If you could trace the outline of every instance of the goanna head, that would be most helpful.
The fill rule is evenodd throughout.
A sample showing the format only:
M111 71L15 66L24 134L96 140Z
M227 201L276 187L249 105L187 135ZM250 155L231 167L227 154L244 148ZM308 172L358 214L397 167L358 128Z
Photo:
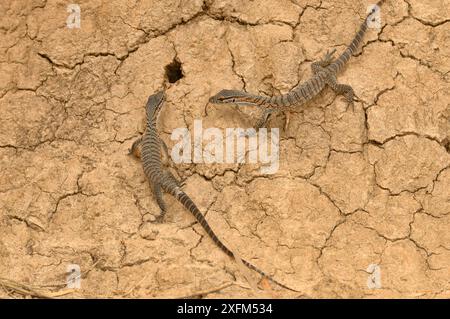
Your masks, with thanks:
M228 90L224 89L219 92L215 95L211 97L210 96L209 102L211 103L218 104L235 103L246 102L246 100L247 94L244 92L236 90Z
M161 109L164 102L164 91L160 91L150 96L149 97L147 102L146 107L147 118L151 120L155 120L159 113L160 109Z

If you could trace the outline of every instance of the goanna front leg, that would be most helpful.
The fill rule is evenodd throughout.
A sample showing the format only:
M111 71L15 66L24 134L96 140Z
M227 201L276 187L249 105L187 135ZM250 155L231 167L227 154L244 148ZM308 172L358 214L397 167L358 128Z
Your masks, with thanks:
M129 150L128 155L132 155L137 158L140 158L141 156L141 148L142 136L141 136L135 140L132 145L130 149Z
M328 50L327 52L321 60L313 63L312 62L311 67L313 74L316 74L321 71L326 67L331 64L334 58L334 54L336 51L336 49L332 49L334 50Z
M266 126L267 122L274 110L270 108L265 108L267 109L264 109L263 113L260 118L259 118L255 124L254 128L257 130Z
M153 190L155 198L160 209L160 215L156 218L155 222L163 222L167 209L166 210L166 205L163 199L162 185L159 183L153 183ZM184 185L184 181L182 182L178 181L171 172L170 172L166 170L162 172L161 181L161 183L166 184L166 186L173 187L177 187L182 188Z
M251 137L255 136L260 128L266 127L267 122L269 118L271 115L275 110L274 110L270 108L265 108L263 111L262 115L258 119L254 125L253 127L255 132L249 133L249 131L245 132L241 132L240 137L244 137L248 136Z
M325 79L325 81L329 87L330 86L333 91L337 94L339 94L344 95L345 99L347 102L347 111L349 106L350 107L351 107L354 112L354 100L359 101L359 99L355 98L356 96L353 89L350 85L344 84L339 84L334 76L330 75Z
M270 117L275 111L276 110L268 108L266 109L265 109L262 115L256 123L255 125L255 129L256 131L260 129L261 128L266 127L267 122ZM284 131L286 132L288 130L290 119L290 112L288 111L284 111L285 119Z

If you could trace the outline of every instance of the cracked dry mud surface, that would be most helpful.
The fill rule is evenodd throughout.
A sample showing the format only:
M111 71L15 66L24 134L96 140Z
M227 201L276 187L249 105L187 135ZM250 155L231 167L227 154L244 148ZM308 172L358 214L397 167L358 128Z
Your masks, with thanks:
M339 82L351 84L362 101L347 111L345 102L328 89L292 114L288 131L283 131L284 117L280 113L269 120L269 127L280 127L280 168L275 175L261 175L258 165L238 164L186 164L174 166L180 177L187 177L185 190L197 204L217 234L241 256L301 293L293 294L264 281L258 283L263 290L252 289L245 277L256 282L260 279L254 272L245 273L215 246L195 220L180 204L166 194L169 210L164 224L150 223L160 213L139 162L126 155L131 143L144 130L144 106L148 95L168 85L166 103L159 120L160 131L169 148L174 145L169 136L175 127L193 127L194 119L203 119L203 127L251 127L259 110L207 104L210 96L225 87L269 94L285 93L310 76L310 65L332 47L341 52L353 37L371 1L301 0L234 0L78 1L81 8L81 29L67 29L66 1L28 1L1 1L0 83L0 277L53 291L64 288L68 264L79 264L83 273L81 288L64 297L172 297L193 296L215 298L242 297L450 297L450 14L446 0L387 0L382 9L382 29L369 31L356 55L338 77ZM380 266L382 288L369 290L367 283L371 263ZM169 86L165 67L177 60L184 76ZM0 297L21 297L16 291L0 286Z

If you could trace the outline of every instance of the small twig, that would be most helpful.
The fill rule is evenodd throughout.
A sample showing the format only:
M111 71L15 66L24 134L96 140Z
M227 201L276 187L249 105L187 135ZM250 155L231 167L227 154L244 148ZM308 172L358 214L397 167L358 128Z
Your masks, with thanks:
M189 299L197 297L202 296L219 291L228 287L232 286L235 283L231 282L227 282L229 283L226 283L217 287L201 291L195 292L191 294L177 297L174 297L174 299Z
M7 279L3 278L0 278L0 284L6 291L9 290L25 296L30 296L49 299L60 296L66 294L70 293L73 291L54 292L48 291L35 287L30 286Z
M12 280L0 277L0 285L8 294L8 290L12 291L21 295L28 296L33 296L33 297L50 299L73 293L75 292L75 289L65 289L58 291L53 291L42 288L44 287L26 285ZM86 271L75 278L80 278L88 273L98 264L101 259L99 259ZM61 283L53 283L45 285L45 287L62 287L67 285L67 283Z

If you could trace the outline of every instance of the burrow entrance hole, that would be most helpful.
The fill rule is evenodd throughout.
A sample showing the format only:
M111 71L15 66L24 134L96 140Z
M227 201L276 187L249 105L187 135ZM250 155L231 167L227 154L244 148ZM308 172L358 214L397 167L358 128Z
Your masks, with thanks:
M443 143L443 145L449 154L450 152L450 140L448 137L444 139L442 143Z
M174 83L178 81L179 79L183 78L182 68L181 67L181 63L176 59L174 59L171 63L165 66L166 75L169 82L170 83Z

